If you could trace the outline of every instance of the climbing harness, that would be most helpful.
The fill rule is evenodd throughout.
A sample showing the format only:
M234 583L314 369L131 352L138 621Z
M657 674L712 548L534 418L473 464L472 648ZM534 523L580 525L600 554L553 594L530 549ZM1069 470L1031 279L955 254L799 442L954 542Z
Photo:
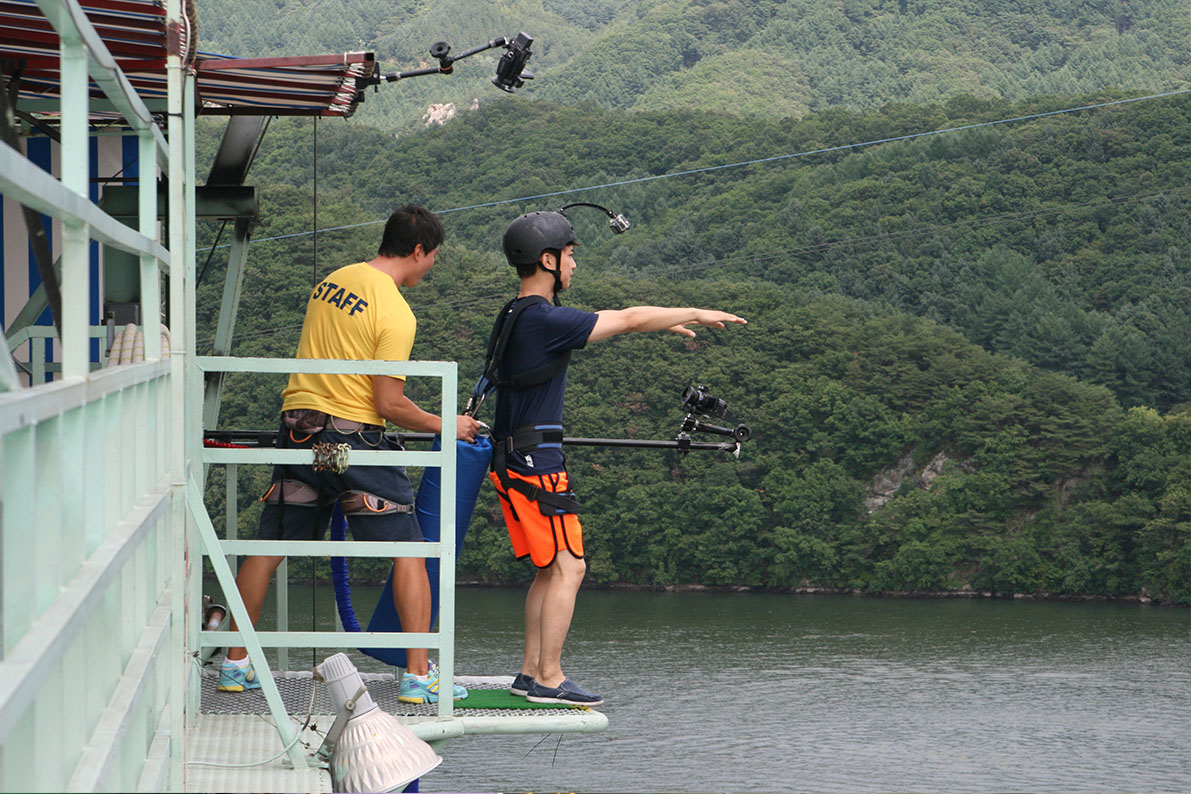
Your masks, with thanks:
M507 455L515 451L528 455L539 449L560 449L563 441L563 429L561 425L533 425L520 428L503 441L494 444L492 469L496 474L504 491L516 490L538 505L541 514L548 516L579 512L579 501L573 490L562 492L553 492L523 480L510 477L506 461Z

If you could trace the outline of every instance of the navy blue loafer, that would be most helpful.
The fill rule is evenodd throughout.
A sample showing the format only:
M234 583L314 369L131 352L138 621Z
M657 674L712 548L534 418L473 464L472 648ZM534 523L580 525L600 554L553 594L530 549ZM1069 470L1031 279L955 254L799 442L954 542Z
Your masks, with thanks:
M532 682L527 691L526 699L530 702L539 703L548 703L592 707L602 705L604 701L600 696L587 692L568 678L563 681L558 687L547 687L536 681Z
M527 696L528 689L534 684L534 677L519 672L515 678L509 690L512 695L522 697Z

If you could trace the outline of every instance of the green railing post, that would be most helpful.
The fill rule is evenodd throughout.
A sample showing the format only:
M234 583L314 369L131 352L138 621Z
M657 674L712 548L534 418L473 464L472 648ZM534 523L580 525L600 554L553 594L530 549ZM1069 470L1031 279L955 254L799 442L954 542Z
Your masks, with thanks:
M183 116L185 68L178 42L173 42L167 55L167 99L169 246L171 256L169 285L171 346L170 357L171 405L170 426L163 429L171 435L170 458L173 538L172 559L173 563L171 595L172 647L183 649L183 657L176 660L171 676L171 699L176 706L171 712L171 788L181 789L184 780L185 736L197 703L197 693L191 693L187 638L187 562L189 519L187 508L186 381L186 356L194 353L185 349L185 281L187 269L183 254L185 247L185 152L188 146ZM183 24L181 0L166 0L166 25L175 30Z
M89 150L87 131L89 104L88 69L87 58L80 33L71 26L63 26L60 36L61 122L61 180L64 187L87 199L89 184ZM67 216L62 218L62 317L57 318L61 329L63 376L67 378L84 377L89 373L87 328L89 324L89 239L86 223L79 219Z
M439 698L438 713L441 718L451 717L454 709L453 691L455 664L454 650L455 614L456 484L457 480L456 463L457 367L451 366L442 375L442 415L439 518L440 536L439 595L440 599L439 620L439 635L451 639L439 648L440 693L447 693Z
M158 260L149 253L141 253L139 257L140 269L141 316L145 340L145 359L151 361L162 360L161 330L160 269ZM147 128L138 134L139 168L138 199L138 228L141 234L150 239L156 239L158 221L156 165L156 140Z

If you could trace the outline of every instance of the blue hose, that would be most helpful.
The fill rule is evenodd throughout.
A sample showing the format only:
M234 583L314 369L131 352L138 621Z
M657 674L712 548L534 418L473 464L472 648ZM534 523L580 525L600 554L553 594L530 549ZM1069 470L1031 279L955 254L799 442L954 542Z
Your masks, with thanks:
M455 523L456 557L461 554L476 502L490 465L493 446L488 438L480 438L474 443L456 441L456 519ZM436 543L440 538L440 510L441 470L436 467L425 470L415 498L415 511L424 539ZM347 558L335 557L331 559L332 578L340 620L346 631L361 631L351 600ZM394 632L402 630L393 600L391 572L367 626L367 631ZM437 618L439 603L439 558L426 558L426 566L431 588L431 627ZM406 667L405 650L392 648L359 648L363 653L394 666ZM345 540L347 523L337 504L331 519L331 539ZM436 437L432 450L441 449L440 440Z
M347 558L341 557L331 557L330 563L337 608L341 623L346 631L359 632L361 628L356 617L351 599L350 582L350 573ZM330 527L331 540L341 541L346 539L347 521L336 501L333 510Z

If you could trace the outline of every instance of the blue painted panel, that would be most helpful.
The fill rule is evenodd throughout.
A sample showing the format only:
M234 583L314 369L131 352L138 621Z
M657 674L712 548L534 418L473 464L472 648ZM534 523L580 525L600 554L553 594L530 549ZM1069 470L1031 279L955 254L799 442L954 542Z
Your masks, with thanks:
M125 185L135 184L138 180L140 174L139 153L139 139L134 134L122 137L122 160L123 166L122 175Z
M50 139L34 138L27 141L27 157L29 161L40 167L48 173L52 173L51 144ZM27 263L30 295L42 283L32 248L31 242L28 246L28 254ZM44 214L40 216L47 239L52 239L52 222L50 217ZM48 309L37 319L36 324L50 324L52 320Z

